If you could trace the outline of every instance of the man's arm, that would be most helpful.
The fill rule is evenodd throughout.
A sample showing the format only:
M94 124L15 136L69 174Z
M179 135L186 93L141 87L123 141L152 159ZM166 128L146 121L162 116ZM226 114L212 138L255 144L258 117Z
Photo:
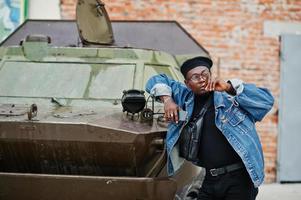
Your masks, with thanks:
M264 88L257 87L253 84L243 84L243 91L238 95L234 97L239 106L249 113L253 118L255 122L257 121L261 121L266 114L270 111L273 106L274 102L274 99L272 95L268 89Z
M164 118L168 120L168 121L172 121L178 123L179 120L178 115L179 107L173 100L171 96L164 95L166 96L161 96L159 97L162 103L163 101L164 105Z
M159 100L164 103L165 118L170 121L178 122L178 113L179 107L183 107L185 97L188 93L188 89L187 88L184 84L169 78L169 77L164 74L159 74L161 75L156 75L150 78L147 83L146 86L146 91L151 94L155 96L157 100Z
M187 89L185 85L184 84L174 80L170 78L164 74L160 74L152 77L147 81L145 89L147 92L157 97L165 95L170 96L178 103L181 98L187 93Z
M253 84L244 84L241 80L237 79L232 79L227 82L223 81L219 79L210 80L208 85L204 88L208 91L220 91L220 92L224 91L233 96L237 104L246 111L247 111L250 116L256 121L260 121L267 113L272 107L274 102L274 99L270 92L266 89L257 87Z

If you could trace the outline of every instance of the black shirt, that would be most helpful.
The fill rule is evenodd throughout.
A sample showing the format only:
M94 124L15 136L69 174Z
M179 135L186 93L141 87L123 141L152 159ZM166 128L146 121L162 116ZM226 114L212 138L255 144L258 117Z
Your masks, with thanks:
M210 95L212 96L210 102L208 109L204 117L204 122L201 135L201 146L199 151L199 155L200 161L199 165L208 169L221 167L241 161L240 157L238 155L234 150L220 130L216 127L215 122L215 112L214 103L213 92L208 93L208 94L200 96L195 95L193 115L192 113L192 120L200 111L206 102Z

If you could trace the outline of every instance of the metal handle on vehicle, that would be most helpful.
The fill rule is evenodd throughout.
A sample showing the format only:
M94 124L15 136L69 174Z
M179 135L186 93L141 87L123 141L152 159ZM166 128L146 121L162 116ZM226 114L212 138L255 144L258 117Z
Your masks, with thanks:
M37 113L38 109L36 104L32 104L30 107L28 113L27 111L28 119L29 120L33 120L31 119L37 116Z

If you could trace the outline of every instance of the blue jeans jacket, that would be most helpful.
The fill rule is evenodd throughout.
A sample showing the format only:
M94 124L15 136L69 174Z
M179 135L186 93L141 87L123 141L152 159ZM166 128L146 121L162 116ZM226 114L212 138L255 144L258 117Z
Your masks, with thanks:
M253 84L246 84L237 79L231 80L231 82L236 91L236 95L232 96L225 92L214 92L215 120L216 127L221 131L235 151L236 151L241 158L256 188L264 181L264 160L262 148L255 126L255 122L260 121L272 107L275 99L267 89L257 87ZM182 109L187 111L188 113L186 121L188 121L192 115L194 104L194 94L186 85L177 81L171 79L163 74L162 74L151 77L146 84L146 90L147 92L156 96L168 95L172 97L176 104ZM169 123L166 138L167 156L167 167L168 175L172 176L180 168L184 161L184 159L179 157L177 141L179 137L181 129L186 122L181 120L178 124L174 123Z

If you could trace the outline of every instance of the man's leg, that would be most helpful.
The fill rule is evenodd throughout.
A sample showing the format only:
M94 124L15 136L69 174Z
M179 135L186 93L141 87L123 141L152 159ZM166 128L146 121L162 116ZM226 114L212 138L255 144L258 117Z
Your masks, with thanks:
M203 190L202 189L201 187L198 197L198 200L213 200L215 199L211 197L213 196L211 195L207 192Z
M216 183L220 180L218 179L208 179L206 176L205 179L203 182L202 186L199 191L198 200L218 200L215 197L215 187Z
M232 186L227 193L225 200L255 200L258 193L258 188L255 188L253 185L252 187L244 185L238 185L236 186Z
M216 177L206 176L201 189L199 193L198 200L255 200L258 192L258 189L254 187L253 183L250 178L245 168L237 171L232 172Z
M227 190L225 194L225 200L255 200L258 193L258 188L255 188L254 185L246 171L247 170L241 170L243 171L234 172L233 174L229 174L231 180L228 180L228 186Z

